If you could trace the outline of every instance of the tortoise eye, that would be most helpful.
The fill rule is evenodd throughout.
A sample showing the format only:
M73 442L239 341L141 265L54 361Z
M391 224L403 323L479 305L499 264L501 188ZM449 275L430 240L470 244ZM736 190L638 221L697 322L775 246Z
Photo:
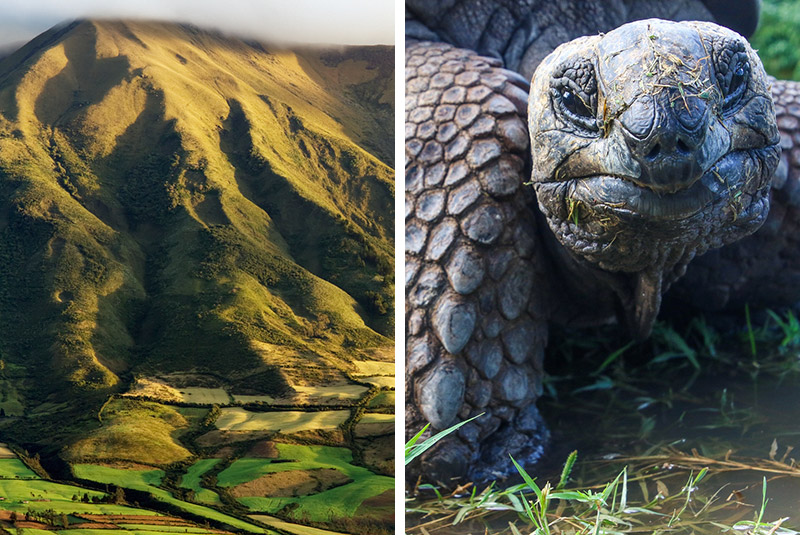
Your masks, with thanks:
M569 112L580 118L588 119L592 119L595 115L581 96L576 94L570 88L564 88L561 93L561 101L564 108Z
M725 105L727 106L733 104L740 97L744 90L749 72L748 64L744 61L740 61L735 67L731 75L725 97Z
M576 134L584 136L596 136L599 131L597 120L597 112L598 90L594 66L589 58L571 58L555 70L550 81L550 93L553 110L566 127L572 129Z
M719 87L723 97L723 110L727 111L735 108L746 91L750 77L751 69L747 54L742 48L742 44L738 44L737 49L732 50L728 49L727 53L723 54L718 62L717 71L717 76Z

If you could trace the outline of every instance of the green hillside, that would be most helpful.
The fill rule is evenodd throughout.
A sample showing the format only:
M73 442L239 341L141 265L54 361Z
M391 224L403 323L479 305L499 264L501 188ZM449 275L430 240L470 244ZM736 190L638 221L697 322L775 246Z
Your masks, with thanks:
M286 50L238 40L188 26L151 22L79 21L49 31L0 61L0 313L0 382L8 382L28 418L57 411L69 392L95 401L124 388L135 374L197 371L240 382L250 375L269 377L261 382L284 389L281 366L285 360L350 371L352 360L390 352L393 345L393 49L388 47Z

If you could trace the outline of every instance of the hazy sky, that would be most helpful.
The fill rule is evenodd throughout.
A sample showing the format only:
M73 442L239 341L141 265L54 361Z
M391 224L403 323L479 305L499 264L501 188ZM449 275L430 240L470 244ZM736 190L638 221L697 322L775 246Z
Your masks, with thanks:
M0 0L0 46L10 43L25 42L61 21L89 17L132 17L182 21L262 40L292 43L392 44L394 31L394 0Z

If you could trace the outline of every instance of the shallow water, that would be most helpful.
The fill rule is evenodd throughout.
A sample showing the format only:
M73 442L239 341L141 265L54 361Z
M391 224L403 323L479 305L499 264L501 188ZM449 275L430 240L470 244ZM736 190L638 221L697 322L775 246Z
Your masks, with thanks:
M541 483L558 481L562 464L572 450L578 450L579 460L573 471L568 488L584 488L602 485L612 480L626 465L630 479L629 498L633 503L665 491L671 496L681 492L691 475L708 466L709 472L695 491L700 500L692 500L689 510L699 511L704 500L715 495L711 506L696 518L706 521L720 521L729 526L740 520L754 520L762 504L762 480L766 476L768 502L762 520L772 522L788 516L781 527L800 531L800 470L795 459L800 460L800 375L797 364L800 355L786 351L760 361L741 349L738 356L714 356L700 361L702 372L677 356L672 367L668 358L655 364L647 361L660 351L658 347L645 354L633 355L626 364L623 358L605 373L580 377L568 375L571 370L588 368L569 361L548 373L556 377L550 382L557 397L547 396L538 403L552 432L553 442L545 459L528 470ZM514 522L522 534L534 531L513 512L492 514L451 527L452 520L427 525L429 533L509 533L508 522ZM701 530L679 530L675 533L722 533L721 529L705 524ZM408 516L408 526L434 519ZM522 480L497 481L496 488L506 488ZM643 484L633 480L636 475L646 474ZM440 514L455 511L430 506ZM717 506L720 511L708 513Z

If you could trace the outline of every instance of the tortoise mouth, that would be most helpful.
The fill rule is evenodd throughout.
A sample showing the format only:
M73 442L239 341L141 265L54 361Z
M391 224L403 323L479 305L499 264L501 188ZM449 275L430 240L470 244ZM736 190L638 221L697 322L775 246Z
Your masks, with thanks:
M598 174L553 182L535 182L537 201L558 241L570 251L608 271L637 272L650 266L683 263L711 248L718 247L752 233L764 222L769 205L769 183L778 160L779 148L776 144L765 147L732 151L720 158L693 185L674 193L662 193L638 185L628 178L604 174Z
M636 178L603 174L568 179L565 199L568 211L572 211L577 203L593 211L615 214L622 219L644 220L656 222L677 222L695 217L715 204L726 203L735 211L743 194L752 194L763 186L758 179L759 173L748 172L746 163L748 159L746 151L733 151L723 156L688 187L672 193L655 190L637 183Z
M591 208L614 212L621 216L645 218L653 220L675 221L689 218L697 214L715 201L715 195L704 182L705 176L686 189L673 193L660 193L648 188L637 185L631 179L607 175L595 175L595 176L573 179L570 183L567 196L573 203L580 202Z

